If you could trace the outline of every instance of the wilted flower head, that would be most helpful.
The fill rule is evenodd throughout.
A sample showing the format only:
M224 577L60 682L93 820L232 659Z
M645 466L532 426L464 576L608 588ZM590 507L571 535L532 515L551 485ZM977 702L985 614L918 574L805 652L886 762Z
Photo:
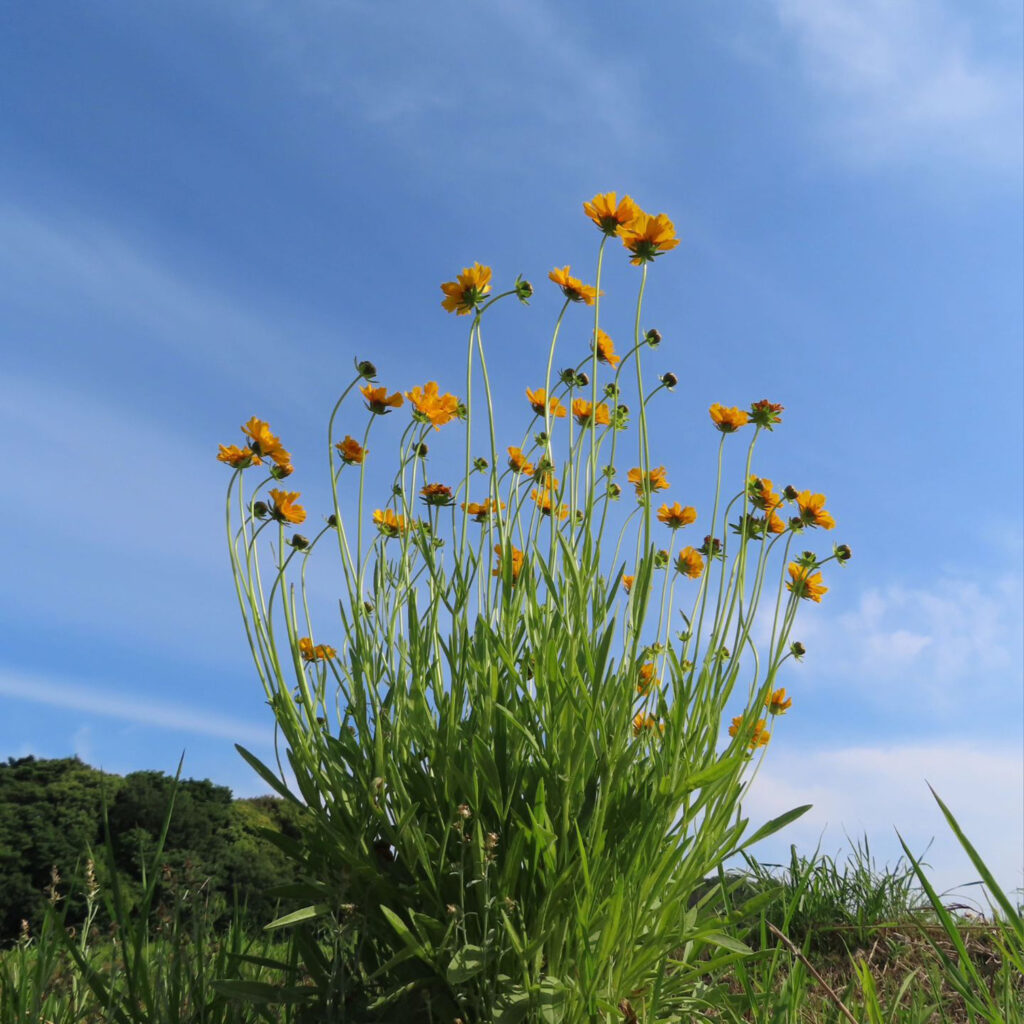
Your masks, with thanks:
M673 529L682 528L694 522L697 517L696 510L691 506L683 507L676 501L673 505L663 504L657 514L657 520Z
M641 211L633 220L621 228L619 233L624 245L632 255L630 261L634 265L650 262L657 256L674 248L679 244L672 221L664 214L652 216Z
M574 302L582 302L587 305L593 305L598 293L595 287L585 285L578 279L570 275L570 265L560 268L554 268L549 273L549 279L558 285L567 299Z
M621 581L623 588L628 595L631 591L635 580L635 575L622 575Z
M333 659L336 655L336 650L329 645L321 644L314 646L310 637L303 637L298 642L300 653L303 659L308 662Z
M736 407L724 407L717 402L710 406L709 413L717 429L724 433L733 433L748 422L748 413Z
M526 388L526 396L534 412L542 417L545 413L546 390L542 388L533 390ZM549 415L553 418L565 418L567 413L565 408L557 397L551 397L548 401Z
M596 351L598 361L616 367L620 361L620 357L615 354L613 341L606 332L599 328L596 330L596 339L592 346Z
M647 696L656 685L660 685L660 680L655 678L656 667L654 662L650 662L639 665L636 690L637 688L637 693L643 696Z
M435 431L459 415L459 403L457 397L451 394L440 395L437 382L430 381L423 388L415 387L405 394L414 408L414 417L421 422L433 424Z
M753 724L750 738L748 742L749 749L752 750L762 746L766 746L770 740L770 734L766 729L766 723L764 719L759 719ZM735 737L738 733L743 721L743 716L738 716L732 719L732 723L728 731L730 736Z
M780 404L772 403L765 399L753 403L749 412L750 421L759 426L771 430L774 424L781 422L780 414L785 408Z
M441 288L445 295L442 305L445 310L461 315L468 314L491 290L492 269L475 261L473 267L463 269L456 281L443 283Z
M386 387L374 387L368 384L360 387L360 391L366 400L368 410L377 415L387 414L391 409L400 407L404 401L401 394L397 392L388 396Z
M792 705L792 699L786 699L786 688L780 688L769 693L766 698L765 704L771 715L777 715L784 714Z
M335 444L341 458L347 464L353 464L362 465L368 450L362 447L355 439L347 435L343 440Z
M296 504L300 496L299 492L287 492L273 488L269 493L273 503L269 511L272 518L280 522L285 522L298 525L305 521L306 513L304 508Z
M622 226L627 224L635 218L640 211L629 195L625 195L617 202L617 193L613 192L595 195L590 202L584 202L583 207L588 216L603 233L610 236L616 235Z
M429 483L422 487L420 493L424 502L429 505L439 507L451 506L454 502L452 488L440 483Z

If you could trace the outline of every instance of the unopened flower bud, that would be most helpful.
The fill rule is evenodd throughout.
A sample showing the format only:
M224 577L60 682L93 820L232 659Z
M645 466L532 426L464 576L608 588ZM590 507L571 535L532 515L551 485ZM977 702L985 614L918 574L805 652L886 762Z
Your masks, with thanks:
M270 473L272 477L279 480L285 478L293 473L293 468L289 462L281 465L275 465L270 468Z
M662 342L662 336L657 329L649 329L645 335L645 340L650 347L655 348Z
M533 287L531 283L520 276L517 276L514 285L515 292L520 301L526 304L533 294Z
M787 485L784 489L783 493L785 498L790 501L796 500L799 492L791 485Z
M257 501L253 504L252 508L254 516L259 519L265 519L269 514L269 507L262 501Z
M372 601L366 600L363 603L364 610L367 614L371 614L374 610L375 607Z
M426 443L421 443L417 446L415 454L419 457L424 458L428 455L429 449Z
M357 373L363 378L367 380L373 380L377 374L377 369L373 363L367 360L362 360L355 363Z
M794 658L800 660L806 653L806 649L802 643L798 641L794 641L790 646L790 651Z
M577 376L575 370L571 368L567 368L560 371L560 379L563 384L571 388L576 384Z
M542 447L546 445L548 441L548 434L544 431L539 431L534 437L535 444L539 447Z
M392 488L392 492L394 496L401 496L402 492L402 489L400 485L394 484Z
M575 377L576 386L581 387L587 387L590 383L590 376L585 372L581 372Z
M621 496L622 490L620 486L617 483L611 482L608 487L608 494L611 499L616 500Z
M300 534L295 534L289 539L289 544L295 549L301 551L307 549L309 546L309 539Z
M835 552L836 559L842 562L849 560L853 556L850 547L845 544L836 545Z
M660 380L665 387L670 390L674 389L678 384L678 378L673 372L667 372L661 375Z
M461 401L459 401L456 410L456 417L461 420L466 420L468 416L468 407Z
M338 517L332 513L327 517L326 522L328 527L333 528L337 528L338 524Z
M662 569L668 566L670 558L669 552L664 549L656 551L654 558L654 567L657 569Z
M616 399L620 392L619 386L615 382L610 382L604 386L604 397L611 399Z
M489 466L488 461L482 457L477 457L474 461L473 465L475 470L479 472L483 472L487 470Z

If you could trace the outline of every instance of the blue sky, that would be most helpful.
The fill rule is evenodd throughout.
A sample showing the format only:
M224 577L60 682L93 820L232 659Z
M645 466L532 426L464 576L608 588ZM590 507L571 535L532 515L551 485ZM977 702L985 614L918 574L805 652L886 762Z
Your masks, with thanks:
M666 336L652 368L676 371L683 384L653 415L673 477L705 491L714 442L705 408L768 397L786 405L785 423L759 450L763 474L824 492L855 558L796 628L811 653L786 682L796 699L749 804L754 818L812 800L816 809L783 840L832 852L865 831L882 858L894 856L893 824L929 857L943 885L969 879L926 793L925 777L942 793L1012 889L1022 878L1022 406L1021 13L1018 4L804 0L727 4L396 3L244 0L147 6L111 0L88 5L23 5L5 15L0 40L0 317L3 345L0 409L12 503L0 605L0 756L77 754L108 770L173 769L183 748L186 772L253 794L261 789L231 748L234 739L264 745L270 722L237 619L220 524L225 472L212 455L254 413L270 421L303 465L319 465L322 423L356 356L375 360L384 382L401 389L431 378L458 391L464 330L440 309L438 284L475 259L493 266L499 281L524 273L539 289L530 311L504 310L488 333L492 374L508 384L498 418L513 424L560 301L545 272L566 263L590 281L596 242L580 202L613 188L673 217L683 243L654 266L645 320ZM625 332L632 270L617 264L608 271L610 333Z

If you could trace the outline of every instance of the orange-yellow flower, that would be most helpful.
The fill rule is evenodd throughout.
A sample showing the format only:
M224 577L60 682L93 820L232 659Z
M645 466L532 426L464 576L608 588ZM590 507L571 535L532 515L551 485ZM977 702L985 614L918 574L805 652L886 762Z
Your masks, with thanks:
M319 660L328 660L336 657L336 650L329 645L321 644L314 646L312 642L311 638L305 637L298 641L301 657L308 662L313 662Z
M623 588L627 594L631 593L632 588L635 581L635 575L626 575L624 574L621 580Z
M796 498L799 508L799 517L804 524L823 528L829 530L834 528L835 522L832 516L824 507L826 497L821 494L813 494L808 489L798 493Z
M658 728L659 732L664 734L665 728L664 723L659 723L654 716L639 711L634 717L633 722L633 730L634 736L639 736L645 729L650 730Z
M463 269L456 281L443 283L441 288L445 295L442 305L445 310L461 315L468 314L491 290L492 269L475 261L473 267Z
M271 459L279 469L278 476L288 476L292 471L290 454L285 450L280 441L270 430L269 424L253 416L241 429L251 440L251 449L255 455Z
M585 285L578 279L570 275L570 265L560 268L554 268L549 273L549 279L558 285L567 299L576 302L582 302L588 305L593 305L598 293L595 287Z
M300 492L286 492L282 490L274 489L269 492L273 504L270 511L272 518L280 522L285 522L297 525L305 521L306 517L306 512L304 508L296 503L300 496Z
M550 416L554 418L566 418L566 410L557 397L547 398L545 388L540 388L533 390L526 388L526 396L534 412L538 415L543 416L545 412L545 403L547 399Z
M400 407L404 401L401 394L397 392L388 396L386 387L377 387L367 384L359 388L366 400L368 409L373 413L379 415L387 414L391 409Z
M697 515L696 510L692 507L683 507L677 501L673 505L663 504L657 514L657 520L673 529L682 528L696 521Z
M792 579L786 583L787 588L799 598L809 599L817 603L821 603L821 597L830 589L823 585L823 578L820 572L814 572L808 567L802 566L795 562L789 564L788 571Z
M436 430L456 417L459 411L459 401L453 394L440 395L437 383L430 381L422 388L416 387L405 394L414 408L414 417L422 422L430 422Z
M734 432L744 425L748 423L748 412L735 407L724 407L718 403L713 403L708 410L717 429L724 433Z
M769 533L774 534L781 534L785 532L786 528L786 523L774 510L766 514L766 527Z
M524 559L524 553L512 545L510 555L510 563L512 579L513 583L517 581L523 565ZM497 556L497 567L492 572L492 576L497 577L501 575L502 563L502 548L500 544L494 546L494 551Z
M637 693L643 696L647 696L655 685L660 685L660 680L655 679L655 673L656 667L654 662L641 664L638 671Z
M380 533L387 537L397 537L407 530L408 525L404 516L397 514L392 509L381 510L374 510L372 518Z
M792 705L792 699L786 699L786 688L780 688L769 693L765 700L765 704L768 709L770 714L775 715L784 714Z
M606 403L598 403L595 410L591 403L582 399L574 399L572 403L572 413L577 422L583 427L590 424L592 413L596 423L600 425L608 425L610 421L609 409Z
M583 204L584 211L602 232L611 236L616 235L622 226L633 220L641 211L628 194L617 201L617 193L613 191L603 194L596 194L591 201Z
M764 511L769 511L778 508L783 502L783 498L773 491L773 485L770 479L751 476L748 481L747 493L750 501L754 507Z
M347 464L363 464L366 455L368 450L364 448L354 439L350 436L346 435L344 440L335 444L343 461Z
M507 450L509 454L508 462L509 466L514 472L529 475L534 474L534 468L519 447L509 446Z
M477 522L481 523L485 521L500 508L502 511L506 508L505 503L500 501L496 502L493 499L489 498L482 503L462 503L462 509L469 515L473 516Z
M561 520L567 519L569 511L567 504L557 504L553 497L552 489L539 490L535 489L531 491L531 497L542 513L549 516L555 515Z
M628 482L634 485L637 496L641 498L647 493L669 488L666 476L666 471L664 465L651 470L646 476L638 466L629 470L627 477Z
M454 500L451 487L440 483L431 483L423 486L420 492L425 503L432 506L442 507L452 505Z
M679 243L672 221L664 214L652 216L640 211L636 217L621 228L619 233L624 245L632 254L630 262L635 265L652 261L655 257L676 247Z
M253 465L261 465L261 460L250 447L240 448L234 445L218 445L219 451L217 456L218 460L237 469L243 469Z
M753 750L761 746L765 746L769 743L771 734L766 729L766 723L764 719L759 719L754 723L752 733L748 743L749 748ZM738 733L743 720L743 716L738 716L732 719L732 723L728 731L730 736L735 737Z
M780 413L785 410L782 405L765 399L752 403L750 411L750 419L757 425L772 431L773 425L781 422Z
M691 579L699 578L704 570L704 562L701 554L692 547L688 546L682 549L677 556L676 565L677 571Z
M596 330L596 342L592 347L596 348L597 359L601 362L616 367L620 361L620 357L615 354L613 341L606 332L599 328Z

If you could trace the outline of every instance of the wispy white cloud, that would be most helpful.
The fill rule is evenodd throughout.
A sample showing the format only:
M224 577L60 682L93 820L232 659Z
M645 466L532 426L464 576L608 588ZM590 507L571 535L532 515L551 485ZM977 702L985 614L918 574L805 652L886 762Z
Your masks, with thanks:
M897 4L884 0L774 0L778 22L793 41L799 67L820 90L824 130L847 159L860 163L931 162L936 169L951 161L963 167L1002 171L1020 169L1022 147L1020 43L1016 15L1006 19L1005 46L981 45L963 9L958 12L951 4L909 0ZM981 5L981 15L993 13L991 5Z
M950 831L925 782L929 783L946 803L1003 888L1010 892L1024 885L1024 768L1020 749L988 745L983 749L955 738L934 739L924 743L808 749L787 748L781 729L747 798L745 809L755 825L795 807L811 802L812 810L753 854L763 861L788 860L788 844L795 843L799 852L809 854L821 840L822 853L834 854L840 846L850 851L846 836L855 841L866 835L879 863L894 863L903 853L896 835L897 828L917 856L935 839L925 858L931 868L929 876L941 891L974 881L978 875Z
M214 712L207 707L179 704L133 695L129 693L100 690L86 682L0 669L0 695L9 698L131 722L151 728L213 737L264 746L271 740L270 728ZM88 741L88 734L80 729L76 734L76 743Z

